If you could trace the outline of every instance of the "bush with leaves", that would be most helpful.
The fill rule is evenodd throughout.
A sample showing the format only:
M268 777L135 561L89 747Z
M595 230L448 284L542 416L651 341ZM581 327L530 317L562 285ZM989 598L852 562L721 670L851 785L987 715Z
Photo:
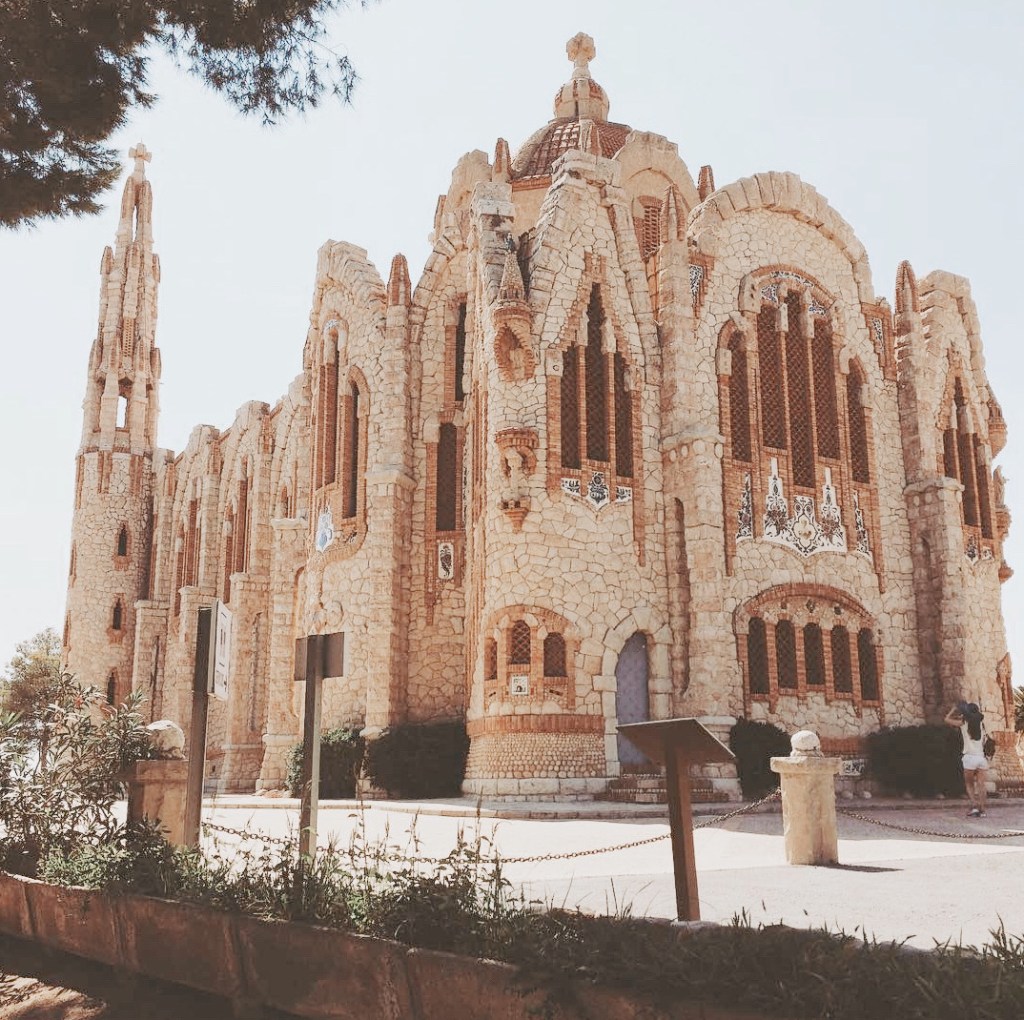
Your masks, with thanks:
M965 792L961 760L962 742L958 729L944 725L930 725L884 728L867 736L867 753L870 775L886 792L911 794L919 797L934 796L938 794L956 796Z
M747 799L756 799L764 796L779 786L779 776L770 770L770 759L774 756L788 756L791 750L790 739L785 731L771 723L754 721L741 718L730 730L729 745L736 758L736 765L743 795Z
M356 783L362 767L364 751L364 742L357 730L345 728L334 728L321 733L319 798L342 799L355 797ZM301 743L294 746L289 753L286 784L292 797L301 796L303 748Z
M120 774L133 763L151 755L151 747L139 707L142 697L134 692L119 706L107 706L105 697L94 687L83 687L69 674L59 674L48 693L50 698L31 732L18 725L17 717L6 716L0 734L0 861L7 870L33 875L41 859L52 853L67 854L84 845L96 846L109 842L118 827L113 811L114 802L125 794Z
M418 799L425 798L459 796L465 771L470 741L463 721L445 721L420 724L406 724L393 727L368 744L366 767L368 775L375 784L393 796Z

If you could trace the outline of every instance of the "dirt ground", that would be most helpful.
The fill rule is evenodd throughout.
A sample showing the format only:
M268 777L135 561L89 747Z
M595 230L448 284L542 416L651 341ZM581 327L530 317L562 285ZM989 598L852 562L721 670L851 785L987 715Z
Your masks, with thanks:
M232 1004L225 999L154 980L135 980L120 976L110 968L69 955L40 949L37 945L0 935L0 1020L184 1020L235 1020ZM258 1015L266 1020L290 1020L291 1015L265 1009Z

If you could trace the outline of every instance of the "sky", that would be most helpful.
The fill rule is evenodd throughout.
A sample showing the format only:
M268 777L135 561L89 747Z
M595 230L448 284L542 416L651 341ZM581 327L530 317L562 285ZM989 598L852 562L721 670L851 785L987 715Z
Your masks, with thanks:
M135 112L111 142L123 152L141 139L154 154L146 170L154 191L153 233L162 271L157 339L163 359L159 444L179 452L197 423L226 427L247 400L277 401L301 367L319 245L332 238L364 246L384 277L396 251L406 254L414 282L428 255L434 209L461 154L507 139L513 150L551 118L554 94L571 72L564 43L579 30L593 35L598 50L590 71L610 95L610 119L669 137L695 178L702 164L712 164L718 186L762 170L791 170L827 197L868 249L876 293L892 300L896 267L909 258L919 277L939 268L969 277L977 304L989 378L1009 424L1009 443L999 459L1007 479L1007 502L1017 518L1004 553L1018 573L1003 588L1010 651L1024 678L1024 409L1016 305L1022 285L1012 246L1024 235L1024 200L1020 184L1024 115L1024 5L1015 2L932 0L654 2L610 0L476 0L385 0L342 12L331 22L331 45L350 56L360 76L350 107L329 101L310 113L267 129L161 57L154 57L150 84L161 99L153 109ZM62 627L69 555L75 454L79 442L87 358L97 326L100 254L115 238L121 182L99 215L0 233L0 665L9 660L17 643L47 626Z

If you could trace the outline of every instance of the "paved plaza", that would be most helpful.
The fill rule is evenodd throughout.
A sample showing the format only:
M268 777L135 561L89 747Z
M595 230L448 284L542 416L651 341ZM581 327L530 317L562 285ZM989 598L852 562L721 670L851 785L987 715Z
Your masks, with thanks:
M753 922L825 927L928 947L946 939L980 946L1002 919L1008 932L1024 938L1024 801L992 801L986 819L967 819L965 801L886 803L840 802L839 809L859 812L868 821L840 814L839 867L791 867L785 860L780 812L746 814L694 832L702 919L725 922L744 911ZM615 911L660 918L675 917L674 890L666 808L596 803L502 804L453 800L417 802L331 802L320 810L319 845L346 843L360 825L370 839L386 838L401 848L411 847L413 830L420 855L441 857L455 846L458 835L486 837L505 859L557 854L554 859L506 865L506 877L532 901L600 913ZM298 823L297 802L249 798L207 799L203 822L282 837L294 832ZM580 852L618 845L665 835L656 842L615 852L572 856ZM955 834L954 838L895 830L891 825ZM699 826L726 809L715 807L695 819ZM220 835L222 847L236 846L236 836ZM1023 834L998 838L1009 830Z

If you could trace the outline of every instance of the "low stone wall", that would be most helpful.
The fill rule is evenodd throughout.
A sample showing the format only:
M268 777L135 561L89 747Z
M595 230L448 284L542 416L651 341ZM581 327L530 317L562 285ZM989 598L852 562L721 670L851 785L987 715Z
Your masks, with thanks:
M398 943L309 925L230 914L192 905L133 895L114 897L87 889L60 887L0 872L0 931L117 968L195 988L235 1001L240 1007L266 1005L300 1016L328 1020L494 1020L526 1020L548 1014L555 1020L633 1020L640 1015L647 1020L766 1020L759 1016L690 1002L662 1006L608 989L579 985L574 1004L553 1006L551 1014L543 1013L544 992L524 989L517 981L517 969L505 964L405 946Z

